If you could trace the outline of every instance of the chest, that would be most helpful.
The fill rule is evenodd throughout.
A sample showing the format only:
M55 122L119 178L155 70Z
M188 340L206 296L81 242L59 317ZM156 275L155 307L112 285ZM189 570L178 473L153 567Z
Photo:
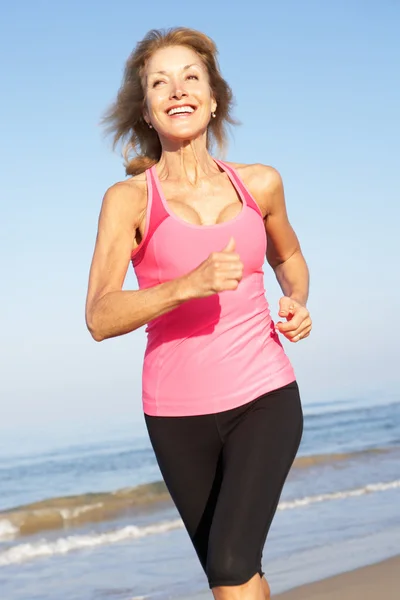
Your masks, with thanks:
M195 225L211 226L223 223L235 218L241 211L243 207L243 202L238 192L224 173L214 179L195 186L186 185L180 186L173 182L159 183L159 190L161 198L167 210L182 221Z
M265 258L267 241L262 219L256 211L246 205L240 213L234 218L223 223L209 226L198 226L194 224L184 224L179 220L172 218L165 218L156 229L147 244L144 258L140 263L137 272L138 277L144 287L183 276L194 270L214 252L219 252L225 247L232 236L235 240L236 251L239 255L244 267L243 276L262 272Z

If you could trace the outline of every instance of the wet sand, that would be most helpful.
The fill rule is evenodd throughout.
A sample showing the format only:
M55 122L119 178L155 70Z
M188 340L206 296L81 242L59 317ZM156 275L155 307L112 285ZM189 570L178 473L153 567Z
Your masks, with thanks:
M299 587L282 594L272 595L273 600L370 600L400 600L400 555L382 562L364 567L316 582Z
M298 587L281 594L272 594L272 600L400 600L400 555L378 563L374 564ZM190 600L211 600L213 597L211 592L192 596Z

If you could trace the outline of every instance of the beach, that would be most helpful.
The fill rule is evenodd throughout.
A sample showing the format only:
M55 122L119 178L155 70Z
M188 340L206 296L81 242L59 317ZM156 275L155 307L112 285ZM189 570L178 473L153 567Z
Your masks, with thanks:
M125 424L115 431L107 430L81 440L68 435L65 440L29 434L22 449L17 439L2 440L0 456L0 580L1 600L156 600L213 600L206 578L182 522L162 480L146 431L134 430ZM400 599L399 566L400 534L399 512L400 500L400 402L369 404L365 399L358 402L313 404L305 407L305 430L299 453L287 480L263 551L262 564L272 591L272 598L317 600Z
M278 594L271 593L272 600L400 600L400 555L377 563L373 564L294 588L284 593ZM212 592L191 596L191 600L209 600L213 598Z
M316 582L299 587L282 594L274 595L273 598L277 600L389 600L400 600L400 555L392 558L379 563L364 567Z

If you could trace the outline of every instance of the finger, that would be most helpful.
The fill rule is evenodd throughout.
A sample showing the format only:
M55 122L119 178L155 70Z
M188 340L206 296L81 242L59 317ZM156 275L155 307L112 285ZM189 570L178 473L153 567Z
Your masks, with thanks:
M239 254L235 252L221 252L219 253L215 253L214 257L214 261L217 263L226 263L237 262L235 263L241 262Z
M229 241L225 248L221 251L224 253L229 253L234 251L235 249L235 239L232 237L230 237Z
M278 332L279 332L290 337L294 337L294 336L307 330L311 330L312 323L310 318L305 319L301 319L299 323L295 316L293 319L285 323L279 322L274 325Z
M295 314L291 319L286 322L284 322L278 321L275 326L280 332L284 333L293 332L297 330L300 330L300 326L302 325L303 321L304 320L302 316L298 314Z
M228 291L232 290L233 291L237 289L239 284L239 281L236 279L231 279L229 280L225 280L221 286L221 291Z
M221 278L229 280L230 279L236 279L241 280L243 276L243 270L242 268L232 267L232 268L223 272L220 272L219 275Z
M310 332L302 334L299 334L292 339L291 341L295 343L300 342L298 341L303 340L307 338L310 334Z
M296 343L297 342L304 339L310 335L311 330L311 326L299 331L297 331L293 333L291 333L287 336L289 340Z
M279 301L279 316L285 317L293 312L295 308L295 305L292 299L288 297L284 296Z
M306 324L311 324L311 319L310 319L308 310L305 307L299 306L294 308L294 312L286 317L287 319L287 323L278 322L277 325L279 325L278 329L285 331L289 331L300 328L301 323Z

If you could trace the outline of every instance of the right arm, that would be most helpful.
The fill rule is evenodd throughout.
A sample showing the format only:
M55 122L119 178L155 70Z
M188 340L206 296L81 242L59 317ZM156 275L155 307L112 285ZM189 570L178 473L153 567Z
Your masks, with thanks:
M93 338L98 341L128 333L138 328L189 299L186 289L181 280L174 280L143 290L123 291L122 288L131 258L132 244L138 224L138 203L132 188L125 183L120 183L110 188L105 194L100 214L97 236L90 272L85 314L87 326Z
M127 291L122 290L123 285L131 257L132 244L138 225L139 218L138 199L139 190L134 194L129 184L123 182L111 187L105 194L100 214L97 237L90 272L85 314L87 326L93 338L98 341L128 333L137 329L157 317L174 309L191 298L205 297L228 289L235 290L242 276L243 267L238 255L234 251L234 243L232 239L223 251L213 253L193 271L184 276L143 290Z

